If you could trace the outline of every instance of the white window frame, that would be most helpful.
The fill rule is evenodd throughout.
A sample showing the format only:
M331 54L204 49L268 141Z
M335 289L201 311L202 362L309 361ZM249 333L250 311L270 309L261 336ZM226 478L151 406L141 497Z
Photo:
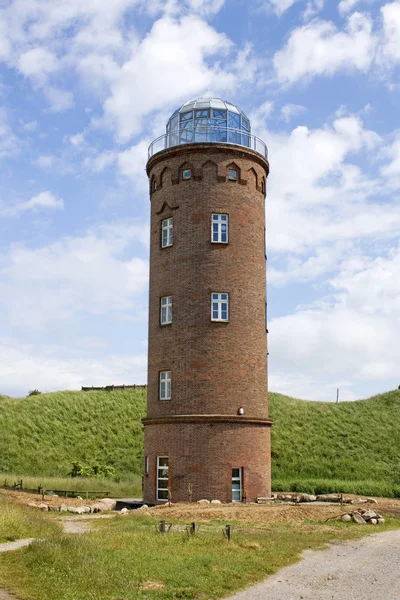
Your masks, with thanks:
M233 181L237 181L238 179L238 173L237 169L233 168L228 168L228 180Z
M241 467L235 467L237 468L232 468L231 474L232 488L232 502L242 502L243 498L243 468ZM234 476L232 472L237 471L239 472L239 476ZM237 488L234 488L234 482L236 485L239 481L239 490ZM237 498L237 494L238 490L239 492L239 498Z
M211 320L215 322L229 322L229 294L226 292L211 292ZM224 306L224 305L226 305L226 310ZM215 312L217 313L215 316Z
M212 213L211 218L211 242L213 243L228 244L229 238L229 215L225 213ZM226 225L226 232L223 232L223 225ZM224 235L226 239L223 239Z
M159 400L162 401L171 400L171 371L160 371L159 376Z
M172 323L172 296L164 296L160 298L160 325L167 325Z
M187 168L189 169L183 169L182 174L182 178L183 180L187 180L191 179L192 175L191 169Z
M164 248L169 247L173 245L173 217L166 219L162 220L161 225L161 247Z
M157 472L156 476L157 478L156 485L157 501L163 501L167 502L169 494L168 490L169 486L169 456L157 456ZM167 476L159 476L160 471L167 471ZM166 464L160 464L161 461L168 463ZM160 497L160 491L162 495L167 497Z

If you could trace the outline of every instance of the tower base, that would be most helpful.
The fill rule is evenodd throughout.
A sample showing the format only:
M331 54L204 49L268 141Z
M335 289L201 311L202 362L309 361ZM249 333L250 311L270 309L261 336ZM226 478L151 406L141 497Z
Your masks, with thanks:
M177 416L166 418L144 419L146 470L143 494L144 502L160 504L168 500L175 502L194 502L202 499L219 500L223 503L238 502L254 502L259 497L269 497L271 493L270 448L270 430L272 419L256 419L218 415L203 415L201 416Z

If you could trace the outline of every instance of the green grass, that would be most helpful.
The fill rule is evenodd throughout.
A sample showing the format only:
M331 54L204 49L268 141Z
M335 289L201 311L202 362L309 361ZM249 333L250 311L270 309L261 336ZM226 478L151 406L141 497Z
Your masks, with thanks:
M36 538L43 538L51 536L61 532L61 526L46 515L35 509L14 504L7 499L0 496L0 543L17 540L18 539L35 537Z
M65 476L70 472L72 461L78 461L91 465L95 463L114 465L118 476L141 474L143 459L143 431L141 420L145 413L146 392L142 389L113 392L58 392L18 399L0 398L0 472L44 476Z
M328 525L273 525L257 531L252 527L240 531L234 528L232 540L228 542L222 535L222 527L216 523L201 527L198 535L190 538L183 532L160 535L156 531L152 520L131 515L102 523L98 530L86 535L59 537L17 552L0 555L0 587L4 587L22 599L37 600L44 598L48 600L95 600L194 599L203 600L220 598L263 579L280 568L297 560L302 550L309 548L319 548L328 542L359 537L367 532L362 526L341 524ZM146 582L159 583L160 589L146 589Z
M301 400L270 392L270 415L276 420L272 430L272 472L274 489L296 490L300 487L307 491L341 491L349 493L383 495L399 495L400 474L400 389L368 399L337 404ZM99 463L115 466L118 481L127 482L128 490L117 495L136 495L140 490L137 477L141 476L143 460L143 433L141 419L145 413L146 390L140 389L109 392L58 392L18 399L0 396L0 473L16 473L26 481L26 475L38 476L44 485L44 477L64 477L70 472L72 460L88 464ZM99 480L100 489L107 489L113 484ZM63 488L68 484L64 480L59 487ZM136 491L128 492L132 483ZM75 478L72 485L80 485Z
M391 489L393 494L400 483L400 390L395 390L364 400L336 404L331 403L304 401L273 393L270 394L270 413L275 421L272 431L272 474L274 483L290 482L324 480L326 485L333 480L340 480L337 485L343 489L345 482L348 489L334 491L374 494L374 485L377 491Z
M110 492L109 497L141 497L142 492L141 479L139 476L124 477L117 481L110 479L78 477L77 478L65 477L43 477L9 474L4 474L0 473L0 485L6 484L10 486L22 479L24 489L37 489L40 487L46 490L56 490L77 491L83 493L87 491Z

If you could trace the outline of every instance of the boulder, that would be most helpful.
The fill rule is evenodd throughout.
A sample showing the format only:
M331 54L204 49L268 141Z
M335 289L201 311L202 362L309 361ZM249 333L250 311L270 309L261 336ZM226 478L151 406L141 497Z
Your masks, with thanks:
M352 520L352 516L350 514L346 514L341 516L340 520L344 522L351 522Z
M366 524L366 522L363 517L362 517L360 513L356 512L354 512L352 518L353 522L360 524Z
M59 511L62 512L68 512L68 506L64 504L61 504L59 508Z
M385 523L385 519L383 517L379 517L377 520L378 525L379 524L383 524Z
M69 511L67 512L73 513L77 513L77 507L72 506L68 506L67 510Z
M309 494L300 494L297 498L297 502L302 502L300 503L307 502L315 502L317 499L317 497L313 495Z
M202 499L196 502L199 504L206 505L210 504L210 501L205 499Z
M143 504L142 506L137 509L138 510L148 509L149 508L147 504Z
M91 507L89 506L83 506L82 508L84 509L84 513L91 513Z
M213 500L212 499L211 504L217 505L220 505L221 503L221 501L217 499Z
M378 504L377 500L373 498L368 498L367 497L366 502L374 504Z
M98 502L106 506L107 506L106 510L115 510L116 506L117 503L115 499L107 498L102 498L104 499L100 499Z
M363 512L362 510L362 515L364 519L365 520L376 519L377 517L377 513L371 510L364 510Z
M373 525L377 525L378 521L377 519L373 518L369 520L368 523Z
M48 505L43 503L40 503L38 506L39 509L45 511L49 510L48 509Z
M123 508L119 511L120 512L118 513L123 515L128 513L130 511L125 507Z

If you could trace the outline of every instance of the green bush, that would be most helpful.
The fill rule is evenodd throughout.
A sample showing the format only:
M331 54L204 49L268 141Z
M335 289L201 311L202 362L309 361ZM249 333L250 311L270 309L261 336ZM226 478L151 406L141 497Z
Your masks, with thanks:
M82 464L76 461L72 463L72 468L69 474L72 477L88 477L109 478L113 478L115 474L115 468L109 465L103 465L95 464L91 466Z

